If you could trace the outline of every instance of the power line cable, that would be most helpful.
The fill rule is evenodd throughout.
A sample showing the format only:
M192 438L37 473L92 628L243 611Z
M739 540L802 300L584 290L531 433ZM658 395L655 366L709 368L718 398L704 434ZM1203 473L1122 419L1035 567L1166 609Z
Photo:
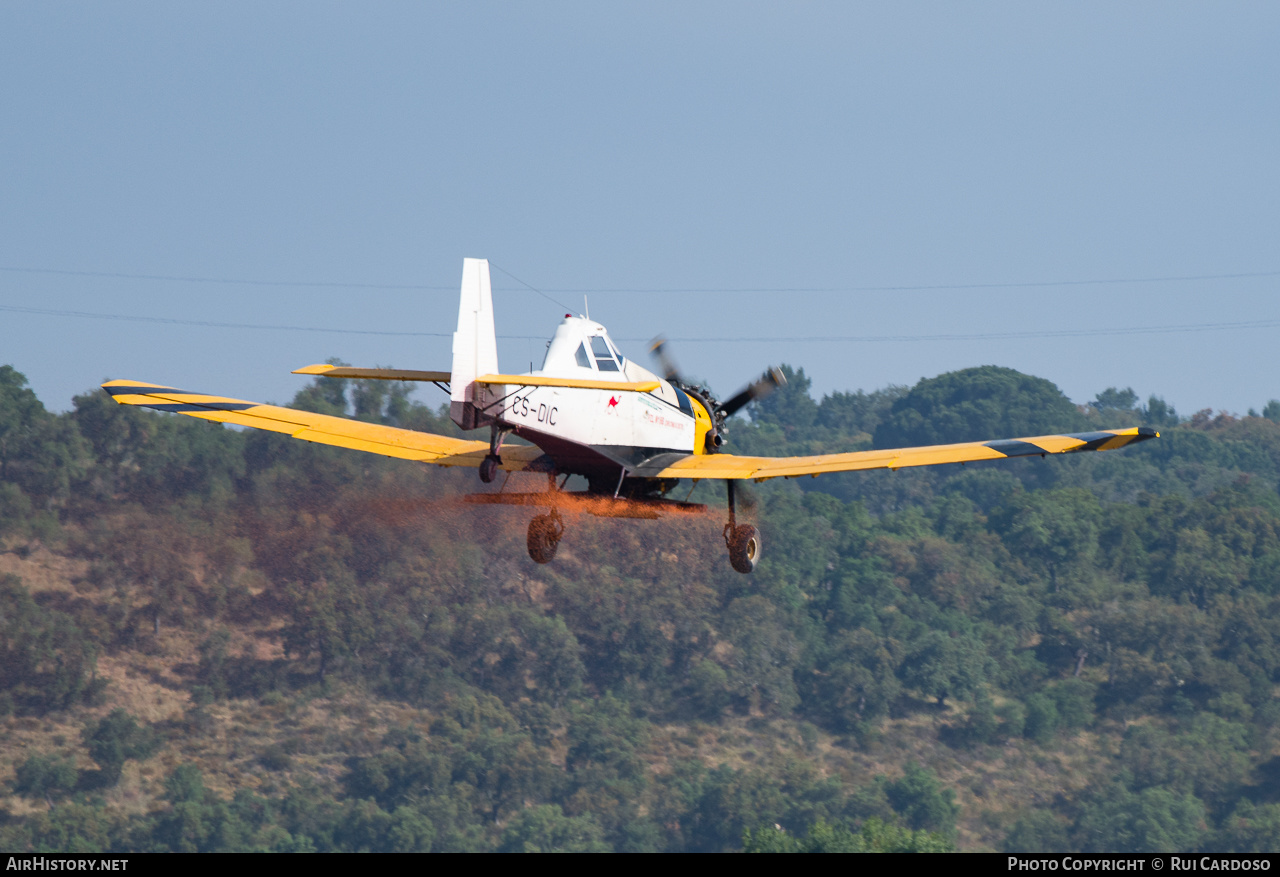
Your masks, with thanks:
M931 341L963 341L1093 337L1128 335L1161 334L1252 329L1280 328L1280 319L1232 322L1105 328L1050 330L1037 330L962 334L958 333L923 335L873 336L705 337L671 338L667 340L685 343L755 343L776 342L799 343L827 342L862 343L899 343ZM639 341L644 339L627 338L618 340Z
M452 333L343 329L305 326L238 323L127 315L0 305L0 311L51 316L72 317L131 322L153 323L211 328L287 331L339 334L418 337L452 337ZM545 340L540 336L500 336L505 338L516 339Z
M956 284L867 286L799 287L745 287L699 288L683 287L661 288L556 289L551 290L556 292L611 293L660 293L669 292L692 293L816 293L967 290L1112 285L1257 278L1280 276L1280 271L1217 274L1046 281Z
M572 308L558 301L539 289L531 285L502 268L490 262L490 266L509 277L517 281L531 290L567 311L572 312Z
M456 286L433 286L409 284L382 284L362 282L351 283L318 281L277 281L235 278L217 278L192 276L68 270L60 269L0 266L0 272L56 275L113 279L122 279L227 285L241 285L270 287L335 288L355 288L393 290L421 290L432 291L457 290Z
M1280 276L1280 271L1243 272L1231 273L1043 281L906 285L799 287L677 287L541 288L535 287L491 262L491 266L527 288L563 308L573 310L547 293L625 294L697 294L887 292L1036 288L1164 283L1221 280L1255 279ZM399 291L456 291L456 285L394 284L359 282L309 281L285 281L92 271L6 266L0 266L0 272L57 275L95 278L294 288L342 288Z
M1249 321L1100 328L975 333L967 334L954 333L925 335L839 336L780 336L772 337L752 336L672 338L668 340L685 343L764 343L771 342L804 343L838 342L845 343L898 343L1091 337L1280 328L1280 318ZM452 333L343 329L319 327L221 322L0 305L0 311L26 314L229 329L309 332L316 333L412 337L451 337ZM545 336L501 335L504 340L545 340ZM647 343L648 338L617 338L618 341Z

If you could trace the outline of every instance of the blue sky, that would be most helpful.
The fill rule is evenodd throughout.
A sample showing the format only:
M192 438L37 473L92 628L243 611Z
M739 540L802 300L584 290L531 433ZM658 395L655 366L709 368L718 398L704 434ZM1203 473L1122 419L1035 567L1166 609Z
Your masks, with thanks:
M502 367L521 371L540 356L560 316L590 290L590 309L638 360L652 335L667 333L683 366L727 394L774 362L805 367L816 393L875 388L982 363L1008 366L1051 379L1078 403L1113 384L1163 396L1185 414L1204 407L1241 411L1279 397L1280 246L1280 5L1259 3L531 4L76 4L7 2L0 17L0 361L14 364L53 410L107 378L140 379L265 401L286 401L303 383L290 369L335 355L355 364L447 369L463 256L492 260ZM1210 278L1059 286L1063 281ZM144 275L244 282L191 282L102 275ZM179 322L152 322L67 315L72 312ZM225 328L203 322L298 328Z

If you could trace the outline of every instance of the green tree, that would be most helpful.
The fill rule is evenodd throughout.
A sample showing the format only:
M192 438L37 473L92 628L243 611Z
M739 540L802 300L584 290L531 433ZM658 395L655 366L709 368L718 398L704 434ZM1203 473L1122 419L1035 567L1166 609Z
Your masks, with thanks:
M1002 845L1003 851L1011 853L1047 853L1070 852L1072 848L1068 835L1070 827L1051 811L1043 810L1035 810L1018 819Z
M75 801L58 803L45 813L35 814L24 827L29 853L98 854L106 851L131 849L130 826L126 817L100 803L88 804Z
M907 386L892 385L868 394L860 390L855 392L836 392L822 398L817 415L816 424L835 433L839 438L850 439L862 435L872 434L897 400L910 392Z
M799 703L793 672L800 653L799 643L787 625L785 616L776 605L763 596L755 595L735 599L724 614L723 630L733 647L726 661L730 685L748 709L765 710L785 715Z
M544 804L526 808L520 811L505 828L498 848L500 852L609 852L613 849L604 841L602 829L590 816L566 816L557 804Z
M341 823L334 832L334 842L339 849L350 852L430 852L435 838L435 830L430 820L422 813L410 806L401 805L389 814L371 800L346 801Z
M750 409L753 423L780 427L788 437L803 435L816 421L820 409L810 394L811 379L806 375L803 368L795 369L785 363L779 366L787 382L762 399L753 403Z
M943 788L935 775L926 768L910 760L906 765L903 777L886 785L886 793L892 806L910 828L935 832L949 837L953 835L960 809L954 801L954 792L950 789Z
M97 390L73 398L74 410L69 419L89 443L94 463L76 488L82 499L117 501L122 498L154 509L183 497L198 497L205 503L220 504L229 500L245 470L244 452L247 436L218 424L119 404L106 394Z
M1172 556L1154 578L1153 590L1174 596L1187 595L1202 608L1206 607L1211 596L1218 593L1228 593L1234 590L1248 577L1252 559L1235 545L1220 535L1212 534L1202 527L1185 527L1176 533L1176 546Z
M158 820L153 836L170 852L211 852L217 850L219 830L227 818L226 807L206 789L201 771L192 764L180 764L166 779L165 788L170 807Z
M341 668L357 649L368 640L372 640L368 614L363 611L361 592L349 573L343 569L336 580L321 576L309 582L291 582L286 589L287 598L295 608L290 621L282 631L286 657L306 659L314 655L317 660L316 670L319 681L324 682L331 671Z
M194 541L191 523L174 514L158 514L135 509L128 512L124 521L99 525L93 550L97 557L91 569L91 579L100 587L113 589L127 606L135 594L143 604L140 608L151 620L154 635L159 635L162 619L182 623L197 601L193 569ZM117 528L122 528L130 534L128 539L121 538ZM129 639L133 631L121 631L123 638Z
M1093 723L1097 685L1082 678L1074 677L1069 679L1062 680L1048 687L1045 691L1054 702L1060 726L1066 729L1086 728Z
M642 820L639 807L648 786L648 773L643 751L649 740L649 725L634 714L633 706L610 694L598 699L575 703L569 711L565 765L571 777L565 796L565 807L571 816L591 815L616 843L622 840L625 826Z
M972 707L966 717L964 723L958 730L959 737L965 742L971 744L988 744L996 741L1001 731L1001 725L994 703L989 694L984 691L977 696Z
M16 484L0 483L0 537L12 533L24 533L29 530L34 515L31 501Z
M63 756L47 756L33 755L17 766L15 780L13 788L16 793L27 796L41 798L50 803L64 796L74 788L77 780L77 772L71 758Z
M770 825L785 819L787 797L778 779L758 771L736 770L723 765L715 769L701 774L686 792L688 803L679 819L686 850L694 852L726 852L739 849L746 830L752 826Z
M1190 852L1200 847L1206 828L1204 806L1198 799L1189 794L1181 794L1162 788L1150 788L1134 793L1117 783L1101 793L1096 800L1085 805L1073 828L1072 842L1080 851L1122 853Z
M125 762L130 759L145 759L155 751L158 742L152 729L138 726L135 718L122 709L118 708L98 722L87 727L84 732L84 741L91 757L101 769L101 783L105 786L113 786L118 782Z
M1051 382L997 366L984 366L949 373L921 381L906 395L894 403L890 413L874 432L874 445L881 448L1001 439L1072 431L1083 426L1083 419L1073 403Z
M96 649L94 643L69 615L56 609L42 607L15 575L0 575L0 648L0 701L5 705L0 714L15 709L37 712L69 706L89 691L96 668Z
M1142 422L1146 425L1161 427L1169 427L1176 426L1181 422L1174 407L1165 402L1162 398L1152 395L1145 406L1140 411Z
M804 836L795 836L778 827L767 827L744 833L744 853L881 853L954 852L954 844L947 838L933 832L912 830L874 818L866 821L857 831L820 821L813 824Z
M582 647L561 617L551 617L520 607L498 606L467 613L455 630L451 647L454 666L476 684L502 697L513 699L527 693L533 693L558 707L579 690L586 671L581 658Z
M1280 804L1273 803L1258 805L1246 799L1242 799L1222 822L1220 829L1214 833L1211 841L1204 846L1208 849L1230 851L1238 853L1273 853L1280 848Z
M940 707L948 696L967 701L981 690L994 666L982 643L970 636L953 634L931 629L913 645L901 666L902 682L935 699Z
M26 377L9 365L0 366L0 481L15 484L40 507L51 508L62 505L69 495L72 481L80 476L87 463L87 449L71 419L50 414L27 385Z
M1116 413L1131 413L1137 408L1138 397L1131 387L1120 390L1115 387L1110 387L1097 395L1093 401L1088 404L1101 418Z
M1134 788L1157 787L1195 794L1197 798L1213 805L1222 805L1234 799L1246 780L1249 768L1249 733L1245 726L1208 713L1198 713L1176 733L1171 734L1154 725L1135 725L1128 730L1121 745L1120 759L1132 776Z
M1020 492L1011 497L1007 509L997 516L1004 541L1017 556L1024 558L1046 574L1053 589L1057 591L1059 575L1070 568L1089 569L1097 551L1102 509L1093 494L1083 489L1071 488L1060 490Z
M890 642L864 628L834 633L828 640L829 655L818 664L819 672L807 681L813 693L806 697L806 707L842 731L854 730L861 724L884 716L901 692L901 684L895 674L899 663L890 650Z
M713 660L701 659L693 664L689 671L688 683L690 704L693 711L702 718L713 721L719 719L731 702L732 696L729 690L729 677L725 670Z
M393 426L404 426L412 407L409 397L411 385L400 381L368 380L361 379L355 382L352 392L352 406L357 419Z
M1026 698L1026 715L1024 731L1025 736L1042 744L1047 744L1058 730L1060 721L1057 705L1052 698L1042 693L1034 693Z

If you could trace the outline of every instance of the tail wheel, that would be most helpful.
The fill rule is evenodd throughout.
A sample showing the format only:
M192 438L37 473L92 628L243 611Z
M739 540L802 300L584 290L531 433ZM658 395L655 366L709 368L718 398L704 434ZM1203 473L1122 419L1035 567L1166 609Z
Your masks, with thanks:
M756 527L744 524L734 528L729 539L729 551L731 564L738 573L748 574L753 572L761 556L762 546L760 535Z
M528 553L535 562L542 564L549 563L554 557L559 542L565 530L558 516L553 514L535 516L529 523L527 541Z
M493 482L501 462L500 458L492 454L485 456L479 468L479 476L482 482L487 484Z

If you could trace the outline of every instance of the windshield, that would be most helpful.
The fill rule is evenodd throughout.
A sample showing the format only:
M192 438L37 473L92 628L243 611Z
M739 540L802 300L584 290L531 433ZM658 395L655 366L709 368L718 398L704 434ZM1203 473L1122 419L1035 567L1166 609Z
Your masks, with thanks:
M596 363L600 371L619 371L619 366L604 336L591 336L591 344Z

